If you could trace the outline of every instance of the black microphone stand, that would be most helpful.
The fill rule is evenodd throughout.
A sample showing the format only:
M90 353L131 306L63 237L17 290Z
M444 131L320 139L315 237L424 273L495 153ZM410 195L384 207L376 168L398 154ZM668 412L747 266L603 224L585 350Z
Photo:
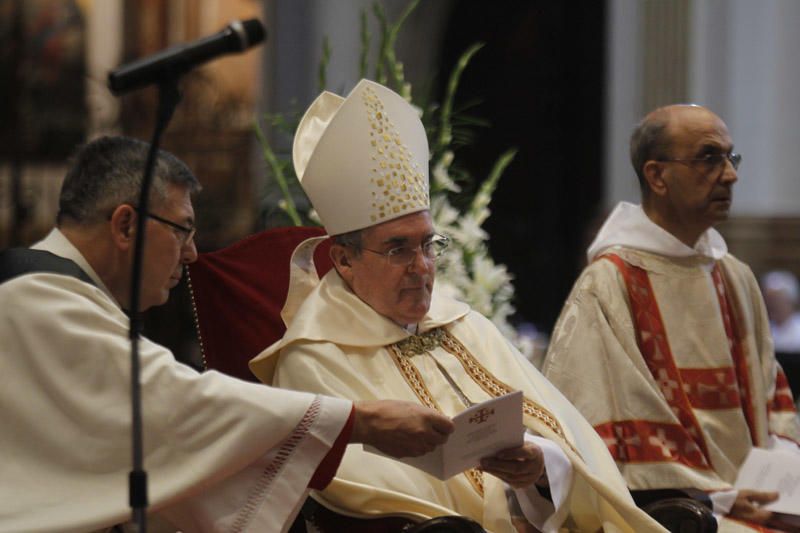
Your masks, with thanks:
M148 211L149 193L161 137L166 128L181 97L177 84L179 76L173 75L159 83L159 99L156 123L145 167L138 207L137 227L134 251L130 297L130 310L131 370L132 427L132 444L133 468L129 475L129 503L133 512L133 521L138 533L146 533L146 510L148 505L147 484L147 474L143 467L143 457L139 340L142 322L139 309L142 268L142 258L145 241L146 220Z

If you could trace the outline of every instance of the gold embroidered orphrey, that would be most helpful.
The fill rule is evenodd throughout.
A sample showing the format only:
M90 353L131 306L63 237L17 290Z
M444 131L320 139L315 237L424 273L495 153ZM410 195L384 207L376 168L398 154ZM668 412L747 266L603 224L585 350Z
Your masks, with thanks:
M437 410L442 411L431 395L418 370L411 360L414 356L429 352L440 347L457 358L469 376L486 392L494 398L512 392L512 388L490 374L460 342L444 328L438 327L420 335L413 335L387 347L390 352L403 377L424 405ZM541 421L571 448L577 454L575 447L570 443L556 418L543 407L527 398L523 398L523 412ZM483 482L481 472L471 468L465 474L479 494L483 495Z

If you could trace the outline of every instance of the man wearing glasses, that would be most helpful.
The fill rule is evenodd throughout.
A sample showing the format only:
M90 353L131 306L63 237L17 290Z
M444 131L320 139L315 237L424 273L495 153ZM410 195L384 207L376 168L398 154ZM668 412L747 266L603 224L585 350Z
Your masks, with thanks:
M644 532L662 529L634 505L602 441L561 395L515 350L488 319L434 289L436 259L444 251L448 240L435 232L429 208L427 138L416 110L392 90L364 79L344 98L325 92L314 101L302 119L294 139L293 160L300 182L333 240L330 254L335 267L320 280L312 263L315 238L300 245L293 255L289 294L281 315L288 326L285 337L251 361L251 369L265 383L352 399L399 399L428 405L451 417L469 406L517 389L524 392L523 418L528 431L523 445L484 459L481 466L440 481L412 467L350 446L335 479L324 492L313 495L325 506L358 516L403 514L422 518L453 514L469 516L490 531L556 531L564 524L578 531L616 530Z
M124 137L104 137L87 144L77 153L63 183L56 228L32 250L12 250L0 253L0 381L1 455L7 459L0 469L0 531L92 531L124 522L129 515L126 478L131 468L130 435L130 354L128 309L133 246L138 216L148 217L142 274L141 309L163 304L182 276L183 266L197 259L191 194L201 186L184 164L163 150L157 157L149 212L144 213L136 207L148 144ZM347 442L368 442L394 456L421 455L447 439L453 423L431 409L402 402L353 402L248 383L211 371L200 374L176 361L167 349L143 338L140 342L144 457L148 478L149 508L183 531L285 531L310 488L322 488L331 480Z
M642 205L620 203L608 218L588 250L589 264L575 284L554 331L542 371L572 401L604 439L634 494L645 498L652 489L694 489L710 494L715 512L759 524L773 523L771 513L760 507L777 498L777 494L732 489L740 466L752 447L786 446L793 450L800 433L791 392L774 356L767 318L758 285L750 269L727 252L726 243L712 225L728 218L740 160L724 121L707 109L696 105L674 105L654 110L635 128L631 140L631 159L641 186ZM722 519L720 531L741 529L743 523Z

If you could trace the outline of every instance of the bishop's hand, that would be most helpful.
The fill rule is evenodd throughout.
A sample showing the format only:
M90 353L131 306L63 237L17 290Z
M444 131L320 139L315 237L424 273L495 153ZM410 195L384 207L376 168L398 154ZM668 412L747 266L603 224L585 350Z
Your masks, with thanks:
M521 489L529 487L533 484L547 485L543 453L540 447L533 443L525 442L522 446L501 451L493 456L481 459L481 470L498 477L512 487Z

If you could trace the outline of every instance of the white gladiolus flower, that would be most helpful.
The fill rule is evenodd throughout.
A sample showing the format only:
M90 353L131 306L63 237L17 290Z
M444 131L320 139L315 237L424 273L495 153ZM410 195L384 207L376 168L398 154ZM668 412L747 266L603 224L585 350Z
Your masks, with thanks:
M491 259L486 256L477 256L473 262L473 277L475 284L481 287L486 291L490 293L494 293L499 290L510 282L510 277L504 265L496 265Z
M463 292L457 285L455 285L448 280L437 277L435 284L438 292L446 296L460 301L464 301L464 297Z
M434 166L432 170L432 175L434 182L439 188L457 193L461 191L461 187L454 182L449 176L448 169L453 159L453 155L451 151L447 151Z
M438 231L448 233L446 234L451 235L450 228L457 224L460 215L459 211L451 206L444 195L440 195L431 199L431 211L435 226Z
M454 232L451 236L462 246L467 250L471 251L475 251L488 239L488 235L481 227L481 223L473 217L468 215L462 215L458 222L458 226L454 228Z
M449 203L446 192L431 197L431 212L436 230L451 237L451 246L437 263L436 289L455 299L468 303L473 309L489 318L511 342L515 342L516 334L507 319L515 310L510 302L514 293L511 276L504 265L496 265L489 255L486 243L489 235L480 227L489 215L489 210L484 207L463 214ZM434 179L441 180L448 177L445 171L452 161L452 152L446 152L434 169ZM443 181L439 181L442 190L447 190Z
M472 210L475 215L484 211L486 211L487 216L483 219L488 218L489 213L488 206L491 200L491 196L480 190L476 195L475 199L473 201L473 208Z

